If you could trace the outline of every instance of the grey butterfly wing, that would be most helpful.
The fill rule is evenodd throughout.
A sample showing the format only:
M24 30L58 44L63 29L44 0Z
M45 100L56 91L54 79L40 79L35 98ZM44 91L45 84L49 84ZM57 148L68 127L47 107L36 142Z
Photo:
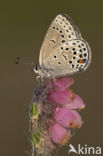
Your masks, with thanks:
M66 41L68 41L74 39L75 39L81 36L79 31L77 27L73 25L71 20L68 16L64 15L57 15L56 17L51 24L47 32L45 37L40 51L39 62L40 65L45 65L45 60L49 53L52 53L53 50L61 44Z
M79 46L80 46L82 43L86 49L85 51L87 59L89 58L89 47L87 43L83 40L79 31L77 27L73 25L70 18L64 15L58 15L53 21L50 26L48 31L43 42L40 52L39 61L40 66L46 67L45 68L53 71L54 76L65 75L73 73L79 71L81 68L82 70L84 66L86 67L87 60L85 61L81 64L82 61L79 58L80 52L81 51ZM75 48L76 56L73 55L75 55L73 49L74 48ZM82 53L82 59L83 61L84 55L84 53ZM73 42L74 40L75 42L75 43ZM79 44L80 41L80 45ZM75 60L74 58L75 56ZM78 61L80 60L80 62ZM82 50L83 52L83 49Z
M53 71L54 76L69 75L74 73L80 71L84 70L89 66L91 58L91 54L90 49L88 43L84 40L78 39L74 39L76 40L72 40L64 43L57 47L49 54L48 55L47 59L44 60L46 60L45 65L48 66L48 69L53 69L54 73Z

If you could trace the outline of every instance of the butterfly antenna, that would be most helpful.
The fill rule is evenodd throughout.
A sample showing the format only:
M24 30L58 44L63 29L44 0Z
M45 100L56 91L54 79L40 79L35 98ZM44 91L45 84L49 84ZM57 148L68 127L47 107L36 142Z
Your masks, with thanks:
M34 62L27 60L25 60L25 59L21 57L17 57L16 60L15 64L27 64L34 65Z

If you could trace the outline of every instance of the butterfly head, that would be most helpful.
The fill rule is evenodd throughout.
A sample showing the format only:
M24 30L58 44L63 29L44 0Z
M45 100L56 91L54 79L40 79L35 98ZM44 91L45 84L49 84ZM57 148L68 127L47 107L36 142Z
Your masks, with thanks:
M35 73L40 74L41 72L41 67L40 66L36 64L37 65L32 66L34 67L32 68Z
M34 73L35 73L42 78L44 77L48 77L49 76L45 73L47 73L46 69L42 67L39 65L35 65L33 68Z
M53 71L51 70L46 69L44 66L36 65L32 68L35 73L42 78L46 77L51 78L49 77L53 77Z

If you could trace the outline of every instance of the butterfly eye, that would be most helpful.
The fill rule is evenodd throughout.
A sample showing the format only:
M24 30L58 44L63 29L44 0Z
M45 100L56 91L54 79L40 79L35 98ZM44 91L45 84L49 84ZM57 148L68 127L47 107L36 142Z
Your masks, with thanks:
M34 67L36 71L38 70L38 66L37 65Z

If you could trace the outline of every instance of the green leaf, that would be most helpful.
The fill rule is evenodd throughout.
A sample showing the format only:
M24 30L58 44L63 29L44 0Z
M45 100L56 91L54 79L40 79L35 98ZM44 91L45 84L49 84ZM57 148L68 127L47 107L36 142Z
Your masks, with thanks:
M38 112L37 107L35 103L32 103L32 117L36 119L38 115Z
M39 139L36 135L32 134L32 138L35 145L37 146L39 142Z

